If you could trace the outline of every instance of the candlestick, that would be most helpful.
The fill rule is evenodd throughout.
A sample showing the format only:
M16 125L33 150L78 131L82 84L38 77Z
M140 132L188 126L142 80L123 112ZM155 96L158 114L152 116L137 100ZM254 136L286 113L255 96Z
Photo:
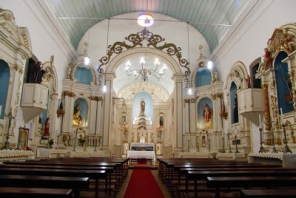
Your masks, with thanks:
M283 125L283 113L282 108L280 108L281 118L281 122Z
M259 127L261 127L261 114L259 114Z

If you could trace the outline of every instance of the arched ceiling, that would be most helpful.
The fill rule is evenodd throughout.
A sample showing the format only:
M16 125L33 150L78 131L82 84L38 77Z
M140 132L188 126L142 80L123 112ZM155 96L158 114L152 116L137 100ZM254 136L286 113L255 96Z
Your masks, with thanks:
M116 16L127 13L140 12L157 13L169 16L184 22L187 22L199 31L206 39L210 47L210 51L212 52L239 17L243 15L243 13L248 11L258 0L43 0L46 5L60 25L69 39L75 49L76 49L82 37L89 28L103 20L110 18L116 20ZM124 20L135 20L137 19L128 18ZM163 20L155 18L155 24L158 20Z

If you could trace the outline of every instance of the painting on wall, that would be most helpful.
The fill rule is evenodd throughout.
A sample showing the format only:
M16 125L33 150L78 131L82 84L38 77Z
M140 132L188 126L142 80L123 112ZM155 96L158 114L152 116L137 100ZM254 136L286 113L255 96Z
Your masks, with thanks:
M213 123L212 114L213 116L212 100L208 98L203 98L198 102L197 109L197 116L198 120L197 123L197 127L201 129L208 129L213 128Z

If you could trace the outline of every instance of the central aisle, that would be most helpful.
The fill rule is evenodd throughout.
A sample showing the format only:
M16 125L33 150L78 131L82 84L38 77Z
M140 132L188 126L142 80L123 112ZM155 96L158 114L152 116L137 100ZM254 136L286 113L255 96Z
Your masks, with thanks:
M151 172L148 166L135 166L133 171L127 188L125 193L124 198L152 198L150 197L157 198L164 198L164 196L156 181Z

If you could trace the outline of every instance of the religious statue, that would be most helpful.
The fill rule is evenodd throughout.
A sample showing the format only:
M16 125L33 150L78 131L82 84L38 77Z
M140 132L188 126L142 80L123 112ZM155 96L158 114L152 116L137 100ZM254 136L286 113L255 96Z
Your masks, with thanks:
M50 124L50 120L49 116L48 116L45 122L44 132L43 136L48 137L49 135Z
M211 115L212 117L212 111L208 104L205 104L204 110L203 111L203 115L205 122L205 128L212 128Z
M142 101L140 103L140 115L146 115L144 114L145 110L145 102L142 98Z
M238 107L237 94L236 95L235 93L234 98L233 113L234 123L238 123Z
M31 83L41 83L42 81L43 74L46 72L43 70L43 65L41 61L39 61L35 64L31 64L29 70L29 77L28 82Z
M131 136L131 142L134 142L134 133L132 133Z
M81 108L79 103L77 103L74 108L73 119L73 121L72 122L74 126L80 126L82 123L82 118L80 114L80 108Z
M137 142L140 142L140 133L138 133L137 136Z

